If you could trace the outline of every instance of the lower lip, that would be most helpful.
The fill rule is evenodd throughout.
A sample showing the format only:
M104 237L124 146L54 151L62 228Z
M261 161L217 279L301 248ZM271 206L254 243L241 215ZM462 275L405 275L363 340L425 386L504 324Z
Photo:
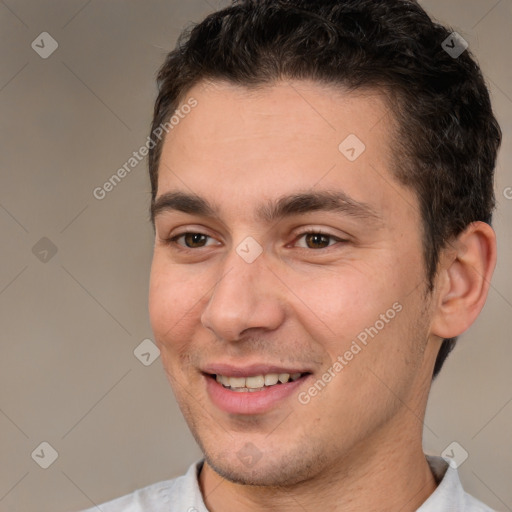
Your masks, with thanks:
M226 388L211 377L205 375L207 391L212 403L225 412L232 414L243 414L248 415L264 413L281 404L282 401L295 394L297 388L301 386L310 375L308 374L294 381L263 388L261 391L249 392L236 392Z

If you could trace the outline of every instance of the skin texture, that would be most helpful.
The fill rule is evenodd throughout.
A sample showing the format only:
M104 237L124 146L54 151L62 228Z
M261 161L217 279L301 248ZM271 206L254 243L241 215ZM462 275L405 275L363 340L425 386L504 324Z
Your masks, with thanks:
M427 295L418 202L413 191L400 184L390 172L396 159L393 150L393 117L378 91L345 92L307 81L284 81L253 91L222 82L200 82L186 94L198 104L166 137L160 163L157 199L167 192L195 193L220 207L216 218L168 210L160 211L155 218L156 233L149 296L150 319L166 372L181 409L207 460L199 480L207 508L213 512L275 510L414 511L434 492L436 484L424 458L421 441L424 416L434 363L442 338L458 335L468 328L483 306L495 261L495 234L487 224L474 223L443 252L433 294ZM260 363L308 369L312 374L296 392L262 414L228 414L210 401L201 369L214 362L241 366ZM255 216L261 204L295 192L340 191L371 208L376 215L370 219L339 212L315 211L266 222ZM349 349L353 340L397 303L402 308L307 405L299 402L297 394L305 391ZM353 163L337 147L349 134L356 134L367 148ZM248 235L256 240L264 252L249 264L235 250ZM164 240L187 232L207 235L197 241L183 237L170 244ZM250 466L239 456L247 447L260 458ZM300 231L312 228L332 238L316 240Z

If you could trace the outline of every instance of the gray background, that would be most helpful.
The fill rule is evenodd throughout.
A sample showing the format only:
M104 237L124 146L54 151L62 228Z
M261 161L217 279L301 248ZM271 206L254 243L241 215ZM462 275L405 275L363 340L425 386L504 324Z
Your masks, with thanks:
M102 185L146 141L155 94L154 74L182 28L228 2L203 1L0 0L0 142L0 231L1 235L0 300L1 350L0 367L0 511L59 512L82 509L183 472L200 454L179 412L158 359L146 367L132 353L143 339L152 337L147 310L148 279L152 252L152 230L148 220L149 184L145 159L101 201L93 198L92 189ZM432 15L454 27L468 42L481 63L504 134L504 145L497 170L495 227L499 242L499 259L487 305L474 326L462 338L433 387L425 422L425 451L439 454L454 440L470 454L459 470L466 489L498 510L512 510L511 387L512 274L509 267L512 257L512 203L504 194L512 184L510 133L512 121L512 30L512 0L424 0L423 5ZM60 46L49 58L43 60L30 45L45 30ZM58 452L58 458L47 470L38 466L33 452L44 440ZM53 256L48 241L38 242L46 236L58 251Z

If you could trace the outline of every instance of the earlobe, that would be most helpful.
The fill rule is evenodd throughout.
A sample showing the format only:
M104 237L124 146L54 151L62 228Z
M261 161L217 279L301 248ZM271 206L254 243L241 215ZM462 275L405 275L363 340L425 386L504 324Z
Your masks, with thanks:
M496 262L496 239L495 232L489 224L479 221L472 223L446 247L440 260L440 270L437 278L439 289L437 295L437 304L431 326L431 333L442 338L451 338L462 334L474 321L484 306Z

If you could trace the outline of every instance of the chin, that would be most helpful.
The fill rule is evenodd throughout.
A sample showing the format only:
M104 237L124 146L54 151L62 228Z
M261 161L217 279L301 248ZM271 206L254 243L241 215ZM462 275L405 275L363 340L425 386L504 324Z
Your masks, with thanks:
M304 452L295 454L295 457L283 454L273 454L273 460L268 460L268 455L262 453L260 459L249 466L240 461L236 453L230 452L228 457L221 456L217 457L205 453L206 462L215 472L225 479L236 484L252 486L273 487L295 486L313 477L320 469L321 461L319 456L312 461L304 458Z

